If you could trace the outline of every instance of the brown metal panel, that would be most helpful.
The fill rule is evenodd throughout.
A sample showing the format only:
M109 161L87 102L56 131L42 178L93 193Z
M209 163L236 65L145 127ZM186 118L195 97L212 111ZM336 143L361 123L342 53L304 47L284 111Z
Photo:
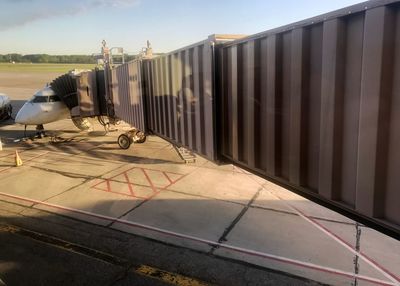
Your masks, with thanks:
M151 130L155 130L156 128L156 122L155 103L155 95L154 97L155 91L154 72L154 63L152 62L150 62L149 67L149 76L150 86L149 95L150 93L149 100L150 105L149 109L151 118L151 124L150 126Z
M201 104L202 104L200 96L200 77L199 54L199 47L195 47L194 49L193 56L193 85L194 83L193 92L195 101L194 102L195 127L196 133L194 145L194 150L201 152L201 148L202 144L201 140L202 136L201 119Z
M168 119L169 117L167 112L166 95L167 97L166 88L166 77L168 70L166 69L165 62L166 57L162 57L161 59L160 57L160 67L162 72L160 72L160 88L161 92L159 96L160 96L161 111L162 125L163 134L168 137L169 136L167 128L168 124Z
M341 117L343 89L344 44L344 22L340 19L334 19L324 23L323 31L322 78L321 92L324 96L321 99L320 141L319 172L319 193L323 196L330 199L338 200L338 189L335 180L340 162L337 150L337 146L341 143L340 138L341 134Z
M176 110L176 116L177 116L176 120L177 124L177 142L182 142L182 117L182 110L181 106L182 98L181 100L182 80L181 66L182 67L181 59L179 51L178 53L174 54L175 58L176 59L174 68L175 90L176 104L175 102Z
M201 45L197 47L198 51L198 57L197 61L198 65L198 78L199 96L198 100L199 104L199 117L200 121L199 130L197 130L197 136L201 138L199 138L200 145L196 150L202 154L207 154L207 156L211 158L215 158L216 154L216 144L214 141L215 132L207 132L205 125L206 126L214 126L215 118L209 118L204 110L215 110L216 101L215 103L211 101L205 102L206 99L205 92L210 92L208 84L205 82L210 78L204 71L204 63L208 55L206 53L204 56L205 45ZM212 99L216 97L211 95L214 94L214 91L206 96L211 96Z
M254 147L256 140L255 136L256 132L254 127L255 123L255 116L254 112L256 103L255 96L255 41L250 41L246 46L246 66L244 67L247 71L246 78L245 80L246 84L244 88L246 105L246 111L248 120L244 130L248 131L246 137L246 152L247 156L246 161L250 168L255 168L255 149Z
M282 35L282 80L279 84L281 85L281 93L276 96L280 99L276 106L277 110L277 116L280 124L278 128L279 130L279 136L276 143L280 148L278 155L277 153L278 158L276 167L279 171L277 173L281 178L289 179L290 146L290 100L291 90L290 86L291 80L291 56L292 52L291 45L291 33L289 32Z
M118 76L120 80L119 91L120 94L126 94L126 98L128 103L130 103L131 96L129 88L128 81L130 75L129 72L128 65L121 65L117 70ZM124 114L126 114L131 120L135 120L132 118L132 114L130 114L129 109L128 110L126 103L121 106Z
M395 33L393 37L394 41L394 49L393 62L394 66L393 71L393 89L391 93L391 104L389 132L388 152L387 177L387 186L384 203L384 210L383 214L384 218L393 223L400 225L400 209L399 205L400 199L400 178L399 174L400 166L400 154L399 150L400 142L400 77L400 8L397 6L396 13Z
M322 60L323 27L320 23L307 28L307 39L305 51L305 67L303 109L303 124L302 128L303 134L303 142L301 167L302 185L306 187L314 192L318 192L319 176L320 135L321 107L321 96Z
M214 129L216 125L214 121L215 120L213 115L215 111L215 97L219 95L214 94L213 68L214 52L214 43L208 41L201 45L202 54L202 61L199 61L201 66L201 70L202 72L200 78L202 80L201 93L203 100L203 106L201 114L203 124L202 129L203 131L202 142L205 143L205 149L203 154L206 154L208 158L215 158L216 154L215 153L216 148L215 137L215 131Z
M238 161L243 163L247 163L246 159L247 155L247 134L243 132L245 132L245 128L247 128L248 114L247 115L246 84L247 86L246 77L247 71L245 67L246 65L246 43L237 46L237 52L237 109L237 129L238 141Z
M219 96L220 127L217 131L221 134L220 146L221 154L236 164L246 167L256 173L271 178L325 202L332 206L344 209L396 233L400 233L400 200L398 171L400 167L400 154L397 150L400 143L400 79L400 1L376 1L365 6L357 5L347 10L357 13L332 12L329 17L316 17L317 21L302 21L299 26L288 26L225 44L220 52L217 64Z
M234 46L230 48L230 59L231 63L230 78L230 91L229 98L231 98L231 102L232 106L231 105L232 137L232 158L237 161L239 160L239 144L238 139L239 141L238 127L239 129L238 122L238 87L237 89L238 81L237 77L238 71L238 51L237 53L238 47Z
M363 214L373 217L383 215L383 192L380 190L385 190L385 183L383 179L385 169L383 165L387 155L381 148L387 144L387 134L383 130L387 130L388 114L388 98L387 87L391 87L391 76L388 76L392 66L390 59L392 48L389 30L394 26L390 23L393 17L391 11L386 7L380 7L366 11L364 35L363 62L363 67L361 83L361 97L359 131L358 154L356 196L356 210Z
M134 127L146 132L148 131L144 117L144 100L142 90L142 85L141 78L138 74L142 72L141 62L134 61L119 66L115 68L111 69L112 101L113 101L115 116L130 124Z
M172 57L171 66L171 82L172 94L171 92L172 97L171 101L172 105L173 117L172 117L174 133L172 137L172 139L176 141L177 142L179 142L179 137L178 132L179 134L178 125L178 115L177 102L178 86L176 78L176 76L178 61L177 54L172 54L171 57Z
M185 133L185 122L186 118L185 113L185 95L184 97L185 81L184 79L185 75L185 51L180 51L179 54L178 75L177 80L178 78L179 83L178 84L179 88L178 95L179 120L179 126L180 134L179 138L183 145L187 146L187 143Z
M146 103L146 109L143 113L147 114L147 123L149 128L152 129L153 123L152 124L153 118L153 114L151 111L151 107L150 109L151 103L152 88L151 84L152 82L151 75L151 70L150 72L151 66L151 62L147 60L143 62L143 68L144 66L142 77L142 81L144 84L144 91Z
M254 152L256 155L254 161L255 168L265 172L266 168L265 159L266 155L267 129L264 124L267 124L267 100L266 92L267 82L266 78L267 74L267 56L266 39L260 39L255 41L254 42L254 124L253 128L257 134L255 138L254 147Z
M355 204L355 196L357 173L358 134L359 120L359 109L361 88L362 55L364 28L364 14L359 14L345 20L346 24L345 47L345 64L343 77L344 81L343 108L342 110L343 116L341 129L342 133L341 156L337 159L341 162L340 175L338 181L338 188L340 192L338 199L353 208Z
M145 112L145 92L143 89L143 82L142 78L143 66L143 61L142 63L141 61L140 66L135 72L138 81L138 85L139 91L142 96L141 101L142 101L141 104L143 104L143 108L139 108L140 115L139 113L138 115L140 123L140 126L146 126L146 124L144 120ZM144 129L147 130L147 129L148 128Z
M214 78L215 74L214 47L222 42L216 37L212 37L207 40L146 61L144 72L144 78L145 86L153 86L146 90L147 116L149 120L149 128L156 134L161 136L175 144L187 147L211 159L216 159L215 118L215 95ZM223 41L228 40L224 36Z
M231 49L227 48L225 49L221 49L219 57L220 63L219 67L220 71L220 78L219 93L222 98L221 101L220 107L218 110L221 114L221 130L222 134L221 143L221 150L222 154L228 157L232 158L232 122L231 118L232 110L231 97L229 96L231 87L230 80L231 63L230 58L231 57L230 53Z
M266 123L265 128L262 128L266 135L266 139L263 140L266 151L262 157L266 162L265 166L267 174L272 175L276 175L276 159L277 155L276 148L276 121L277 114L276 97L279 92L278 87L280 85L279 80L280 61L281 55L280 51L281 47L278 43L279 41L277 35L272 35L263 42L262 50L266 50L265 56L265 60L262 61L264 67L266 64L265 72L266 74L265 85L263 89L265 93L263 106L264 108L263 112Z
M196 147L196 139L197 135L196 122L196 101L199 99L197 98L194 92L194 74L199 72L194 70L194 49L196 48L192 48L189 50L190 64L190 68L191 72L189 80L190 84L191 96L191 100L189 105L190 109L190 129L189 135L191 139L191 145L192 150L197 150Z
M162 88L162 84L161 79L162 75L161 70L162 72L161 65L161 60L159 57L155 62L155 81L156 89L155 96L156 110L157 124L157 128L156 130L161 134L165 136L165 134L163 128L163 123L162 108L161 104Z
M266 73L266 101L265 99L266 107L264 111L266 115L266 136L267 138L265 147L266 151L263 157L266 161L266 172L270 175L276 175L276 161L278 150L276 147L276 138L277 134L276 130L277 116L277 112L276 98L279 93L278 87L281 85L279 71L282 69L278 65L281 58L281 46L278 46L278 38L275 34L266 39L266 50L267 48L266 57L267 64Z
M110 71L111 77L111 93L114 106L114 112L116 107L117 109L118 107L121 103L120 104L119 97L117 96L114 95L119 93L118 92L117 90L116 90L118 82L118 79L116 75L116 71L117 70L113 69Z
M170 56L168 56L164 58L164 63L165 77L164 82L165 90L164 95L166 103L166 110L167 130L167 135L168 137L172 137L172 118L173 118L171 102L171 89L170 85L171 81L170 79L171 75L170 70Z
M80 117L87 117L100 115L97 92L96 72L83 72L77 79L77 86L78 100L80 112Z
M305 41L305 35L306 31L303 29L297 29L292 31L291 48L291 60L290 103L290 121L289 166L289 178L290 182L301 186L301 166L303 142L304 132L302 128L304 114L302 115L303 110L304 92L304 79L305 75L304 66L305 49L304 45Z
M192 84L192 80L191 79L193 75L192 72L192 49L188 49L185 54L185 65L184 84L185 86L183 94L184 96L185 130L185 135L187 144L190 149L194 149L193 146L193 141L192 118L192 113L191 109L192 103L194 99Z
M158 119L157 104L156 100L157 90L157 66L155 61L152 61L151 64L151 76L152 80L151 85L152 83L151 103L151 107L150 109L153 115L153 121L152 130L159 130L158 127Z

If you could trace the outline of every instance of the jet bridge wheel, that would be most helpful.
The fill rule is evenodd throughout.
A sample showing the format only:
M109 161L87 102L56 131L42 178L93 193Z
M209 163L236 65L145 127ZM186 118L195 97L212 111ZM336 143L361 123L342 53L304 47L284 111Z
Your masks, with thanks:
M126 134L121 134L118 138L118 144L121 149L128 149L133 142L132 137L128 136L128 134L124 133Z
M146 135L141 131L138 130L134 133L133 138L133 142L136 143L144 143L146 140Z

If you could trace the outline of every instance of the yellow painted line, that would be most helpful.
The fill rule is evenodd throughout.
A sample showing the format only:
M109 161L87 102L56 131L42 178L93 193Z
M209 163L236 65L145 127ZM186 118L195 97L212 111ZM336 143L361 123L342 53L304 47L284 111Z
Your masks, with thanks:
M4 232L23 235L27 236L27 233L35 235L31 238L64 250L87 256L93 258L102 260L109 263L117 265L125 262L120 259L110 254L72 243L44 234L32 231L12 225L6 224L0 224L0 232ZM156 279L169 284L179 286L210 286L212 285L186 276L175 273L166 271L153 267L145 265L141 265L132 269L133 272L139 275L147 277L152 279ZM82 250L87 250L89 251L82 252Z
M18 229L12 226L8 225L0 225L0 231L11 233L17 233L18 231Z
M134 272L140 275L141 275L159 280L166 283L179 286L209 286L210 284L201 281L188 277L174 273L169 272L152 267L144 265L141 265L141 266L135 269L134 268Z

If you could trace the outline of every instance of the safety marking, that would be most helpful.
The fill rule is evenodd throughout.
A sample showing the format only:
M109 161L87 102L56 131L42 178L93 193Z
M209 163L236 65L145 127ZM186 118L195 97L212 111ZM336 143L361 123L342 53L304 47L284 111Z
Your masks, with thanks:
M259 183L252 177L250 178L258 184L265 190L274 196L278 199L282 201L298 215L326 234L331 238L343 246L355 255L359 255L364 261L393 282L394 283L390 285L396 285L400 286L400 277L392 273L374 260L366 255L364 252L358 252L347 242L311 217L308 216L294 206L278 195L271 191L267 189L264 185ZM353 274L353 278L358 276Z
M208 284L192 278L169 272L152 267L146 265L142 265L134 270L135 273L139 274L144 276L153 278L170 284L180 286L206 286L210 284Z
M33 231L12 225L8 225L0 224L0 232L5 232L24 236L37 241L62 249L62 250L72 252L92 258L98 259L113 265L116 265L126 267L131 263L126 259L115 256L111 254L71 242L63 240L59 238L45 234ZM185 276L176 273L170 272L146 265L141 265L130 268L132 272L152 279L156 279L173 285L182 286L208 286L210 284Z
M393 285L400 285L400 278L382 266L377 262L368 256L362 251L358 252L347 242L343 239L318 222L314 219L310 217L305 214L300 210L273 192L270 191L266 188L260 184L263 188L278 199L284 202L287 206L293 210L301 217L312 224L312 225L326 234L331 238L337 242L355 255L359 255L364 261L393 282Z
M144 229L165 235L188 240L220 248L222 248L252 256L259 257L287 264L294 265L301 267L318 271L348 278L352 278L356 277L361 280L373 283L377 285L391 286L395 285L398 286L399 283L388 281L386 281L354 273L332 268L298 260L276 255L235 246L223 243L221 243L193 236L175 232L155 227L134 222L126 220L80 210L40 201L23 197L0 192L2 196L29 202L40 205L43 205L58 210L67 211L107 221L113 223L119 223L130 227Z
M169 172L152 169L136 167L133 167L107 179L95 179L96 183L90 187L96 190L107 192L148 200L161 191L164 190L174 184L186 175L173 172ZM157 182L153 181L152 177L157 177Z

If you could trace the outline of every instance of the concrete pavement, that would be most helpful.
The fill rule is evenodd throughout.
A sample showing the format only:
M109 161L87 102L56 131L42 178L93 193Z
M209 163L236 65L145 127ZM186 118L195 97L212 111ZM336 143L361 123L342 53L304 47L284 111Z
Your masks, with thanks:
M0 155L0 199L30 207L22 211L39 210L75 218L127 233L134 234L209 254L218 257L225 257L335 285L351 285L354 281L354 268L355 222L261 178L232 165L218 165L199 157L194 164L183 164L173 147L168 142L151 135L144 144L135 144L128 150L120 150L115 141L121 131L103 135L99 124L92 135L74 132L71 123L66 120L49 125L49 129L58 130L56 134L71 141L51 144L47 138L28 143L13 143L9 139ZM397 285L400 281L400 242L361 225L361 249L358 285ZM13 168L13 151L18 148L25 165Z

